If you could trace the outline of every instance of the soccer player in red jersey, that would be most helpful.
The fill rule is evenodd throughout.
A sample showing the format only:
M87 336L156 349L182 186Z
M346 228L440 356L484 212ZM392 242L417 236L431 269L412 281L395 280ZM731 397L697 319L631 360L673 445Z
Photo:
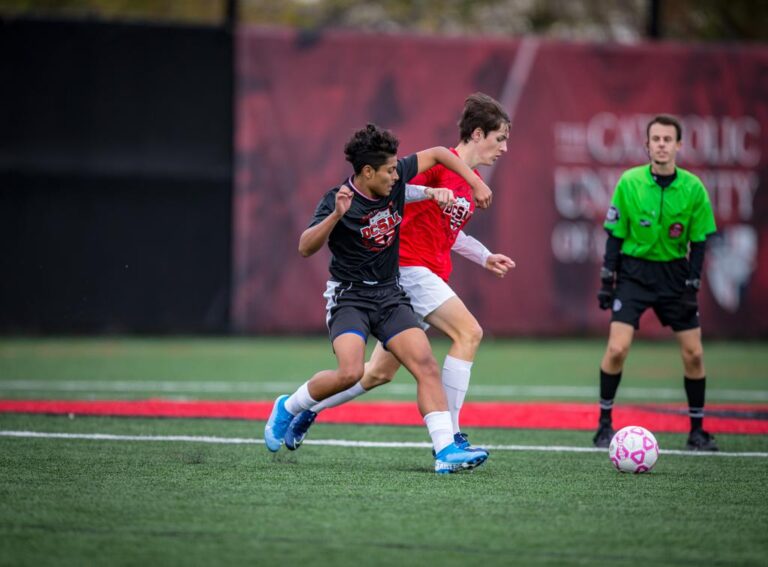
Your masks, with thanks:
M410 180L409 184L452 189L456 201L447 208L441 208L433 201L423 201L407 204L401 228L400 257L400 282L424 328L433 326L445 333L453 342L443 363L441 378L451 416L454 442L465 450L485 450L470 445L466 434L460 430L459 415L469 385L471 369L482 335L482 327L448 284L452 269L451 254L452 250L483 266L501 278L516 265L508 256L492 253L476 239L465 234L462 229L474 213L475 207L470 186L461 176L439 164ZM475 168L480 165L491 165L506 152L510 120L500 103L485 94L475 93L467 97L459 125L460 142L451 151L479 175ZM395 357L378 343L360 381L350 388L326 399L295 417L285 435L286 448L296 449L302 442L317 413L324 409L342 404L392 380L400 365Z

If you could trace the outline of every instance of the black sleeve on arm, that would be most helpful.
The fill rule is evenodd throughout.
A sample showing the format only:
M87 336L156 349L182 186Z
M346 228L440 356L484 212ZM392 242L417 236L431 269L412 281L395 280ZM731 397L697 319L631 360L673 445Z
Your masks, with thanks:
M688 279L693 280L695 279L700 280L703 266L706 248L706 241L699 242L691 242L690 247L689 260L690 270Z
M614 236L611 232L608 231L608 238L606 242L603 266L608 270L612 272L616 272L618 268L620 253L623 242L623 240Z

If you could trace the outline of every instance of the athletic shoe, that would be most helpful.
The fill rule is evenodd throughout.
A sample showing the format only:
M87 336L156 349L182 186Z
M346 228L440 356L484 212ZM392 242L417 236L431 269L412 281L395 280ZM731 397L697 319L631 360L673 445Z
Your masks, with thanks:
M304 410L291 420L284 437L286 448L290 450L295 450L300 447L310 427L318 414L310 410Z
M454 443L461 449L465 451L482 451L489 455L489 451L485 448L472 446L468 440L468 435L462 432L454 433Z
M288 427L294 416L285 409L285 403L289 396L283 395L277 398L275 402L270 416L265 426L264 435L264 439L268 450L272 452L277 452L280 448L283 442L283 438Z
M714 452L719 450L714 437L709 433L700 428L698 428L691 431L686 445L686 450L693 451L709 451Z
M608 448L615 433L611 421L604 420L600 420L598 429L593 439L594 446L600 448Z
M483 464L488 459L488 454L482 451L466 451L461 449L454 442L444 448L436 455L434 469L437 474L448 474L473 469Z

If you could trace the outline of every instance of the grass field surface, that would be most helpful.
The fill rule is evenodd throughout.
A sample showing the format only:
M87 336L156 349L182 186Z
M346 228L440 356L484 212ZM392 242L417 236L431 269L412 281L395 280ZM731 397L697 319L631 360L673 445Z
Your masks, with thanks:
M477 428L470 431L473 441L493 448L488 463L473 473L435 476L425 427L316 424L300 451L269 454L261 444L264 422L228 419L158 419L0 414L0 565L709 565L768 565L768 435L717 435L722 454L694 455L683 452L684 434L659 433L661 456L652 474L624 475L613 470L604 451L590 450L590 434L583 431ZM0 342L0 397L7 399L269 399L294 389L314 371L334 364L325 339L242 339L89 339L45 340L5 339ZM595 401L602 341L487 341L480 350L469 397L471 401L531 399ZM710 401L765 402L768 395L768 349L764 343L705 343ZM630 399L684 404L680 358L673 343L639 342L632 351L616 405ZM413 400L412 379L403 372L393 384L367 396L373 399ZM447 343L436 341L436 356L444 355Z

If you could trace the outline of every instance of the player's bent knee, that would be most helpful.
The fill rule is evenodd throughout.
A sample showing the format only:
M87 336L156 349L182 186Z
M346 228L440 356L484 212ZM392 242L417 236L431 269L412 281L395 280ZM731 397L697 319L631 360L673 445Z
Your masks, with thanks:
M703 363L703 348L696 348L694 349L685 349L683 352L683 358L686 364L693 367L700 367Z
M340 368L337 373L337 380L346 388L353 386L356 383L363 377L364 369L363 365L358 367L344 368Z
M386 384L392 381L395 375L384 371L380 371L376 369L366 369L366 378L368 382L371 386L378 386Z
M627 358L629 351L629 345L621 343L613 342L609 342L607 349L607 354L610 359L617 362L623 362Z
M483 329L476 321L473 325L461 330L460 337L460 341L466 346L476 350L483 338Z

